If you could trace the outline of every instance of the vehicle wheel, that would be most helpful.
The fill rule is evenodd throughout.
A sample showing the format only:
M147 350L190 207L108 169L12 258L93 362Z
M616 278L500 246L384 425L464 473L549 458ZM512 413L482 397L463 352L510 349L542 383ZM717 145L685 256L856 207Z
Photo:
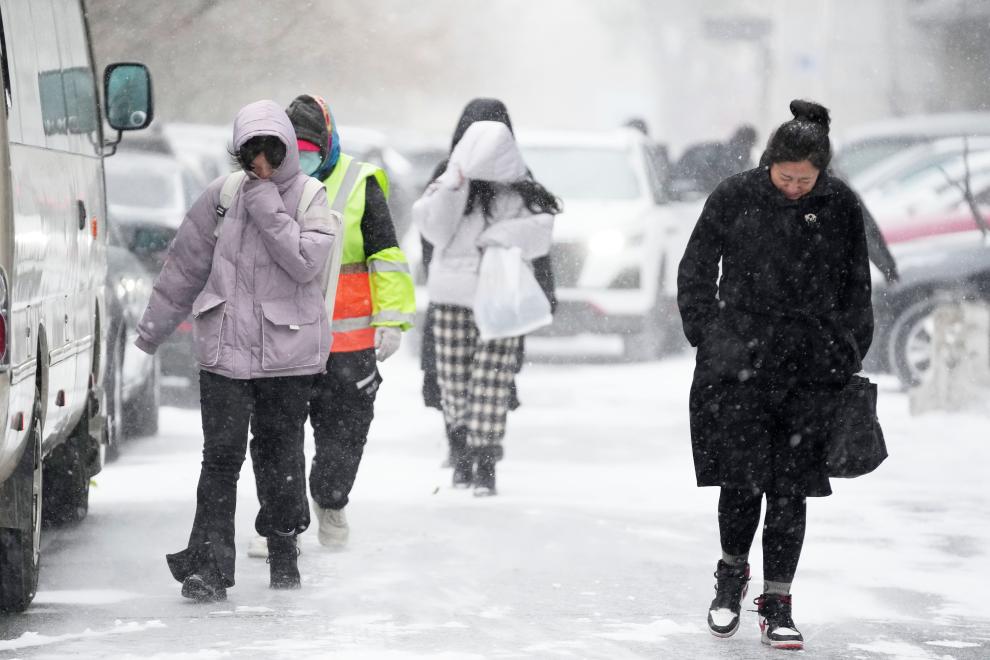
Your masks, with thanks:
M43 466L46 486L43 493L43 522L45 526L57 526L80 521L85 518L88 512L88 501L90 481L89 458L92 441L89 436L89 411L87 410L70 437L55 449L45 458Z
M888 345L888 363L905 388L919 385L923 376L931 367L934 331L934 321L933 312L940 301L935 299L925 299L912 304L900 311L891 326Z
M0 528L0 612L22 612L29 606L36 592L40 565L40 537L41 533L43 481L42 454L42 420L40 392L36 389L29 434L29 441L15 474L25 475L30 472L30 484L31 524L30 529L20 529Z
M108 371L110 380L107 385L107 461L113 461L119 457L121 444L125 437L124 430L123 372L123 336L122 331L114 341Z
M124 432L127 437L140 437L158 434L159 424L160 390L159 377L160 369L158 357L155 355L150 376L133 400L124 404L123 416L124 422Z

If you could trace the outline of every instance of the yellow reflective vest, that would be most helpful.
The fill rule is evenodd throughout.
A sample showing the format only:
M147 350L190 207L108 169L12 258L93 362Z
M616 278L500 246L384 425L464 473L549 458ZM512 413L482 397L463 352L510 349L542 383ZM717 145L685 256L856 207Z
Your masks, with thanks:
M367 179L374 176L387 199L389 192L389 183L384 170L371 164L355 161L352 157L342 153L337 164L324 183L330 204L334 205L343 186L350 186L342 212L344 230L342 259L333 313L333 337L332 352L346 352L374 348L374 327L391 326L406 330L412 326L415 312L414 285L405 255L397 244L367 255L361 227L365 209Z

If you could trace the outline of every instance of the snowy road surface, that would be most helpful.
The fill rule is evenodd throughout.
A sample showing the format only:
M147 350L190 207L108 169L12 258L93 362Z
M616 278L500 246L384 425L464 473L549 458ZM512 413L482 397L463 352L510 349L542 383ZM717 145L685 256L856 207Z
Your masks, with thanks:
M0 658L139 658L143 660L238 658L470 659L475 658L770 658L785 653L761 647L754 613L745 611L740 632L728 641L712 638L704 627L718 545L715 523L716 490L695 488L689 448L686 399L692 364L687 356L653 364L535 365L525 368L519 383L524 406L510 418L505 460L499 465L499 497L481 500L449 487L449 472L438 467L445 451L439 413L421 407L417 363L406 353L385 364L378 414L349 512L352 529L351 548L338 554L322 550L312 529L301 538L302 591L270 592L266 563L243 555L256 509L252 478L242 478L239 502L237 583L225 604L199 605L184 600L166 568L163 554L183 548L191 524L201 441L198 410L164 409L160 436L133 442L96 480L89 517L80 526L46 533L40 591L28 614L0 618ZM795 618L807 640L803 658L990 658L990 605L988 589L990 419L961 415L907 416L907 399L882 380L881 413L892 458L869 478L834 483L835 496L809 502L808 537L795 585ZM754 596L759 592L761 554L757 543L752 554Z

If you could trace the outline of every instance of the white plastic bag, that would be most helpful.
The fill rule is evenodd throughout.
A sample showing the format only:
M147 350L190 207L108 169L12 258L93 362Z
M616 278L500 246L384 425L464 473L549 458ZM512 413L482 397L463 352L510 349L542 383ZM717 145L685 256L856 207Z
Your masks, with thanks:
M489 246L485 250L479 269L479 279L473 306L474 317L482 341L525 335L552 322L550 303L529 267L522 258L520 247Z

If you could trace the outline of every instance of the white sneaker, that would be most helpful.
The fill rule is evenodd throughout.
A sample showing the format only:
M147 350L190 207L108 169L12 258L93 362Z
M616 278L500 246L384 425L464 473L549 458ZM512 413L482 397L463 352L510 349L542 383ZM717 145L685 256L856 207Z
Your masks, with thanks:
M249 542L247 552L247 556L255 558L268 558L268 545L267 538L256 534Z
M318 540L322 546L338 549L343 548L347 543L349 535L349 528L344 509L325 509L314 503L314 506L319 523Z

